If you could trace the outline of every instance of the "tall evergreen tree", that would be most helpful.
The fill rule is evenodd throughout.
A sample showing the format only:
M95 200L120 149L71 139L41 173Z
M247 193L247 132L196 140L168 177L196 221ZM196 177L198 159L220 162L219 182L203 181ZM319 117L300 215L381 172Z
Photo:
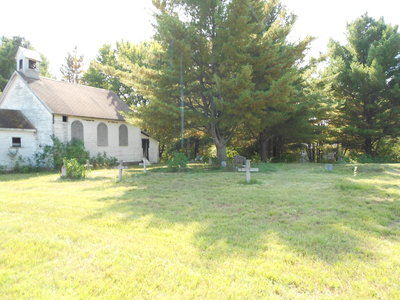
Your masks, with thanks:
M335 101L338 114L332 117L331 121L334 125L341 142L351 147L357 147L369 155L377 155L376 147L383 138L400 136L400 35L398 31L398 26L393 26L385 23L383 18L376 20L366 15L365 15L348 25L347 32L348 43L342 46L337 42L331 41L329 47L328 61L329 65L324 75L328 95Z
M49 68L50 63L46 56L45 56L42 54L40 54L40 55L42 62L40 64L40 75L44 77L51 78L54 76L50 73Z
M63 64L60 70L60 71L63 76L63 80L68 81L68 82L77 84L81 83L83 70L83 62L84 58L83 55L78 55L77 47L75 47L72 53L68 53L66 59L66 64Z
M226 161L226 146L239 129L246 125L259 129L265 127L263 123L269 116L267 107L273 102L285 102L288 94L289 83L293 81L292 69L288 67L280 70L285 65L283 57L287 55L288 66L292 66L301 56L307 42L296 45L289 45L285 39L295 19L285 11L278 1L251 0L247 1L235 0L230 1L218 0L210 1L190 0L170 1L152 1L158 10L156 39L164 49L159 70L149 73L143 72L142 80L147 81L152 87L142 91L151 100L149 106L143 109L149 114L154 110L161 120L165 114L170 117L179 115L183 89L186 127L203 131L212 137L217 149L217 156L220 161Z

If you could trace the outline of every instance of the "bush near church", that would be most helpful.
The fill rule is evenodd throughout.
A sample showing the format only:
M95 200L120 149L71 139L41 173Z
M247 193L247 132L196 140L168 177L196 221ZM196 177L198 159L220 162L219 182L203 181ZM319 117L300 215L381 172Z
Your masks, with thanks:
M64 159L63 162L66 169L66 178L71 179L84 179L86 176L86 170L85 166L81 164L75 159Z

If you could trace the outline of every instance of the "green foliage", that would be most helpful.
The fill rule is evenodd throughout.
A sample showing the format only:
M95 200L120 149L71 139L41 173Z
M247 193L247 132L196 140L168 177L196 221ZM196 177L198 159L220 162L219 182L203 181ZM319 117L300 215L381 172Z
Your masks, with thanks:
M354 154L350 156L350 159L355 162L362 163L392 163L397 161L392 157L390 156L374 156L366 154Z
M77 159L70 159L64 158L63 163L66 168L66 178L71 179L84 179L86 176L86 169L84 165L79 163Z
M93 167L98 169L101 168L110 168L116 166L118 163L118 159L114 157L111 157L107 156L106 152L101 153L96 154L98 155L90 158L90 164L94 166Z
M42 54L40 54L42 62L40 64L40 75L44 77L51 78L53 78L53 75L50 73L49 68L50 63L48 59Z
M170 170L177 171L184 171L187 169L187 165L189 162L188 158L187 157L184 153L179 152L175 152L173 155L172 160L171 158L168 162L168 167Z
M34 155L34 160L37 167L44 168L54 168L57 170L59 170L63 164L63 159L76 159L79 164L85 164L90 157L89 152L85 150L83 142L76 140L67 143L63 143L57 138L54 135L52 138L53 145L49 145L45 146L39 151Z
M3 36L0 42L0 91L3 91L6 85L12 74L15 70L15 58L19 45L26 48L30 48L31 46L30 42L21 37L17 37L17 36L10 38Z
M276 162L283 162L288 163L299 162L300 158L300 154L298 153L292 153L288 152L286 153L285 153L279 157L274 158L273 157L272 162L278 163Z
M14 152L9 151L8 156L12 162L13 165L11 171L6 168L2 169L0 166L0 174L1 172L14 173L30 173L40 171L40 169L30 158L26 158L21 155L20 156L18 151Z
M60 70L63 76L63 79L71 83L75 83L77 84L82 82L83 64L83 59L84 59L83 55L78 55L77 51L77 47L75 47L72 53L67 52L67 56L65 59L67 64L63 64Z
M0 93L4 89L13 72L15 71L16 66L15 57L20 46L29 49L33 49L31 43L22 37L16 36L9 38L4 36L0 38ZM48 69L49 63L46 57L41 54L42 61L40 69L41 75L50 77L51 76Z
M110 44L103 45L100 49L96 59L91 62L89 68L83 76L83 81L88 85L113 91L126 103L131 106L147 105L147 101L142 95L138 93L136 88L125 83L128 79L118 76L122 72L129 73L129 68L125 62L127 61L131 64L135 63L139 65L147 64L148 57L151 56L152 43L143 43L136 46L128 42L122 41L116 43L115 49L114 50Z
M400 36L397 26L393 26L385 23L383 19L375 20L366 14L347 26L348 42L345 46L331 40L328 57L329 65L324 74L324 78L328 97L332 99L332 107L336 108L338 112L331 115L331 122L334 127L334 132L338 140L350 149L361 150L366 154L372 156L379 155L379 145L382 139L400 136Z
M297 44L285 41L296 18L286 12L283 6L277 1L254 0L249 3L240 0L222 1L184 0L186 1L153 1L157 9L156 40L155 48L149 51L153 55L145 62L132 58L119 59L126 67L126 72L117 68L106 68L108 74L118 76L126 84L135 89L149 101L148 105L140 107L137 114L142 124L140 127L145 128L158 139L172 140L179 136L182 95L184 99L185 125L188 132L194 131L206 133L216 144L218 161L226 160L226 148L232 138L245 126L262 131L265 127L264 121L288 119L287 113L293 105L295 96L294 83L298 78L297 66L302 60L304 51L308 44L309 39ZM277 110L283 111L278 118L274 114Z
M19 173L23 173L42 170L60 170L63 164L65 159L69 161L74 160L80 165L85 165L88 160L92 164L94 168L110 168L117 165L118 161L115 157L111 157L104 153L99 153L94 157L90 157L89 152L85 148L83 142L76 140L66 143L61 142L59 139L53 136L52 138L53 144L44 146L41 150L36 152L32 158L25 158L15 153L10 153L10 157L14 162L14 166L13 171Z

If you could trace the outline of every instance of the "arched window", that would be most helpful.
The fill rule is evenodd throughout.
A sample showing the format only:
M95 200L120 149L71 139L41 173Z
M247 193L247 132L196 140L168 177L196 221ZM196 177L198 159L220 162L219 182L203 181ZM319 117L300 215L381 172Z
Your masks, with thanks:
M84 140L84 128L82 122L78 121L73 121L71 125L71 140L78 140L83 142Z
M121 125L119 128L119 146L128 146L128 127L125 125Z
M97 145L100 146L108 146L108 128L106 124L102 123L100 123L97 128Z

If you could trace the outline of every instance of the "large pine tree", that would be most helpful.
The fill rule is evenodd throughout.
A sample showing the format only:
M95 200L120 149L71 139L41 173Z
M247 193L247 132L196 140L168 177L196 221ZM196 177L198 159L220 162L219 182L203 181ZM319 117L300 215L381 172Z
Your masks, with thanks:
M383 18L376 20L366 15L364 15L349 25L347 31L348 43L341 46L338 42L330 41L328 60L329 65L324 75L328 93L335 101L338 112L330 121L335 125L337 134L342 142L347 146L360 148L368 155L377 155L376 147L383 138L400 136L400 35L398 31L398 26L392 26L384 22Z
M293 63L301 59L307 42L296 45L287 43L286 38L295 19L276 1L251 0L247 1L235 0L230 1L218 0L190 0L174 1L153 1L157 9L156 39L164 49L158 69L151 72L142 72L141 81L151 85L142 90L150 100L150 105L142 109L142 114L149 115L154 112L158 119L172 120L179 114L183 90L186 127L203 131L211 136L216 146L218 159L222 161L226 161L226 147L239 128L246 126L262 131L271 121L272 112L285 103L292 90L290 86L294 79Z

